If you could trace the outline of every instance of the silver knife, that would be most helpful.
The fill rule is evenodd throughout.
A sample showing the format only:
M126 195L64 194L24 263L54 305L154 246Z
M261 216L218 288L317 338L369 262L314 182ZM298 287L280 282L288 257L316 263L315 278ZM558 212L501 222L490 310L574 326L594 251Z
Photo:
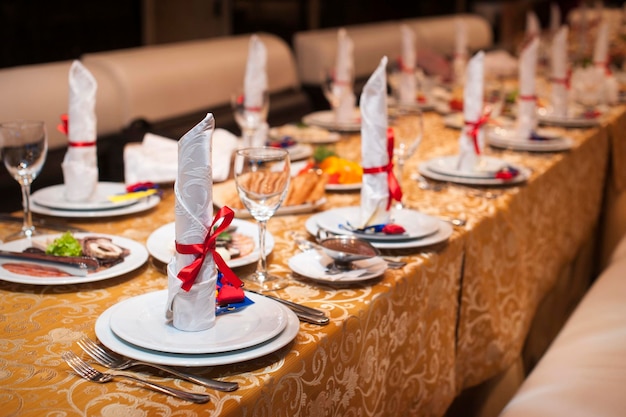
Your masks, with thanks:
M99 261L95 258L83 256L79 257L59 256L45 254L24 252L17 252L0 250L0 258L15 260L30 264L56 268L75 276L86 276L90 270L95 270L100 266Z
M325 312L311 307L300 304L274 296L264 293L243 288L247 291L266 297L283 304L290 308L302 321L320 325L327 325L330 321Z

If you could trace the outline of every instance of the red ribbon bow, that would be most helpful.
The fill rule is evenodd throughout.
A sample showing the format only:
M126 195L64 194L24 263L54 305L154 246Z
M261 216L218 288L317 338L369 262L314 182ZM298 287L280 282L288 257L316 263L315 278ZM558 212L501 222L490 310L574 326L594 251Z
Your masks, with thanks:
M183 282L181 288L186 291L189 291L193 285L203 263L208 253L211 253L216 264L223 276L221 281L224 286L224 284L231 285L236 288L240 288L243 284L241 281L227 265L221 256L216 250L216 239L230 224L234 217L234 211L226 206L222 206L215 216L208 233L203 243L185 245L176 242L176 248L177 252L182 254L197 255L196 259L191 263L180 270L177 277ZM215 231L214 226L220 219L224 219Z
M57 125L57 130L66 135L68 134L69 130L68 124L69 122L68 114L63 114L60 116L61 122L61 123Z
M387 177L389 196L387 206L387 210L389 210L392 200L401 201L402 197L402 191L393 171L393 161L394 139L393 128L387 128L387 143L388 165L363 169L363 174L373 174L386 172L388 176Z
M464 121L465 125L469 127L467 132L472 139L474 146L475 152L478 156L481 153L478 138L478 134L481 127L489 121L490 115L490 111L483 113L483 115L476 121Z

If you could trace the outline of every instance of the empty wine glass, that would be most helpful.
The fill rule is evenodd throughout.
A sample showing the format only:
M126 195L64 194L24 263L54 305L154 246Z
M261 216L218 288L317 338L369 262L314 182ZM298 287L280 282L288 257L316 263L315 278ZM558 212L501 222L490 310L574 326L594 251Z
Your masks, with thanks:
M253 99L247 99L243 93L234 94L231 99L231 104L235 119L242 132L243 143L243 147L248 147L255 146L255 137L262 126L266 122L269 108L269 95L266 90L260 96ZM263 139L263 143L258 146L262 146L265 142Z
M259 226L259 245L260 255L256 270L251 276L244 278L247 287L258 291L265 291L283 288L287 285L286 279L268 273L265 248L267 222L275 213L282 203L287 193L290 177L290 164L289 153L285 149L268 147L251 147L237 150L234 161L234 174L237 190L240 198L244 205L257 222Z
M350 122L354 116L356 101L356 97L353 88L353 80L352 75L348 75L343 79L338 79L335 73L335 69L328 69L323 72L321 89L325 97L329 104L334 116L335 129L339 130L340 124Z
M415 152L422 140L424 130L422 113L420 109L414 106L400 106L389 112L389 127L393 130L394 140L394 148L393 152L394 158L394 162L397 172L396 176L401 189L402 185L405 163ZM404 203L400 201L396 203L396 208L400 209L404 208Z
M31 238L36 232L32 222L32 217L30 207L30 195L31 185L41 170L46 160L48 146L46 129L44 121L11 121L0 124L0 147L5 167L21 186L24 215L23 224L21 231L8 237L7 240L11 240L23 238Z

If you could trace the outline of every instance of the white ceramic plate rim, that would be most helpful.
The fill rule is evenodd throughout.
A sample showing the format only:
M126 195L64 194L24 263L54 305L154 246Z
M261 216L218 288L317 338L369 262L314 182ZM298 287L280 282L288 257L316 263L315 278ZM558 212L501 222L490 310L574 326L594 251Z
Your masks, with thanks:
M511 179L487 178L477 178L453 176L440 174L430 169L428 163L424 162L419 165L418 168L419 173L426 177L428 177L436 180L449 182L468 185L515 185L524 182L529 178L530 172L528 169L516 166L512 166L519 171L519 174L515 177Z
M120 216L142 212L150 209L158 205L161 199L158 195L151 195L151 196L144 198L129 206L106 210L61 210L48 208L37 204L33 202L31 209L33 213L58 217L71 218L100 218Z
M490 145L503 148L526 151L559 151L571 149L574 143L572 139L568 137L562 137L546 140L519 140L508 138L495 134L487 134L487 140Z
M147 260L149 255L144 245L132 240L126 238L98 233L74 233L74 237L81 238L87 236L99 236L111 238L114 243L130 250L130 254L125 258L123 262L112 267L95 273L91 273L84 277L71 276L69 277L35 277L15 274L5 269L0 266L0 279L5 281L24 284L41 285L57 285L76 284L94 282L117 277L134 270L143 265ZM0 245L0 250L21 251L30 246L28 239L21 239ZM51 234L34 237L37 239L53 239L62 235L60 234ZM0 260L0 264L4 263L4 260Z
M95 192L90 201L80 202L67 201L64 197L65 193L65 184L58 184L40 189L34 192L31 197L32 202L51 209L68 210L76 210L80 211L85 210L109 210L129 206L138 202L138 199L130 199L117 202L110 201L107 197L113 195L126 193L126 187L124 183L106 182L99 182Z
M391 235L379 234L371 235L364 233L352 232L343 229L339 227L338 222L349 221L358 217L360 210L360 206L348 206L327 210L319 213L317 222L320 227L331 232L336 234L353 235L371 241L398 241L419 239L437 232L439 225L438 219L432 216L410 209L396 210L392 208L391 213L394 223L399 224L405 228L407 234L395 235ZM352 224L357 223L354 220Z
M309 138L296 135L291 136L295 141L300 143L317 144L323 144L334 143L340 140L341 136L336 132L332 132L327 129L317 126L325 132L325 137L311 137ZM276 127L269 130L270 137L280 140L283 137L289 135L284 135L281 137L280 131L280 127ZM293 125L295 129L305 131L311 127Z
M317 126L332 130L352 132L360 131L361 127L361 123L358 117L357 117L351 122L336 124L334 120L334 112L331 110L322 110L305 115L302 120L305 124Z
M437 232L433 234L420 239L401 241L371 241L370 243L375 247L379 249L404 249L424 247L444 242L449 239L453 232L453 228L451 224L445 221L438 219L439 223L439 228ZM305 225L307 232L316 237L319 228L317 221L319 213L311 216L306 220Z
M173 245L175 238L175 222L171 222L160 227L151 233L146 242L147 249L151 256L163 263L169 263L173 254ZM260 250L258 244L258 224L247 221L234 218L231 224L237 227L237 231L253 238L255 246L253 252L245 256L233 258L225 262L231 268L235 268L253 263L258 261ZM268 231L266 233L266 256L272 252L275 242L272 233Z
M387 263L380 257L375 258L378 262L373 263L366 268L362 269L363 273L355 276L348 276L337 279L335 276L326 274L320 270L311 270L300 266L304 265L308 265L307 260L311 257L320 257L315 250L309 250L295 255L288 260L288 265L293 272L309 279L320 282L334 284L339 284L366 281L380 276L387 270ZM354 263L358 265L359 260ZM323 268L320 263L320 269Z
M289 309L281 306L287 316L287 325L281 333L266 342L245 349L209 354L173 354L145 349L129 344L116 336L111 329L109 324L113 306L106 310L97 318L95 326L95 333L101 343L113 351L130 358L163 365L172 366L194 367L228 365L258 358L274 352L285 346L295 338L300 328L299 321L296 315Z
M326 184L325 189L329 191L353 191L360 190L362 186L362 183L353 183L349 184Z
M487 179L491 179L495 178L495 173L504 166L509 166L510 164L503 159L485 156L481 157L480 162L486 164L486 169L482 171L472 171L470 172L460 171L455 168L459 155L452 155L448 156L436 157L428 160L428 166L431 171L442 175L460 177Z
M277 335L285 329L288 317L278 303L268 298L254 294L247 294L254 303L239 311L218 316L213 327L203 331L184 331L176 329L172 324L166 323L165 314L168 295L168 289L139 295L117 303L112 311L109 323L112 331L120 338L134 345L147 349L171 353L196 354L216 353L247 348L267 341Z

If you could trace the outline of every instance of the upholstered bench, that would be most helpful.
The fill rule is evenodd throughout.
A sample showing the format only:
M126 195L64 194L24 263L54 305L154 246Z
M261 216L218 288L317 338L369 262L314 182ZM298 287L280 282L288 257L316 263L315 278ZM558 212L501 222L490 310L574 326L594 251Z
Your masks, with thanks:
M461 14L398 20L344 26L354 45L354 69L355 91L358 95L366 81L385 55L391 60L400 57L401 43L400 25L405 22L415 31L417 48L426 47L437 53L448 57L453 54L455 42L455 22L457 18L465 22L468 35L468 48L473 51L492 47L493 41L492 29L488 21L481 16L470 14ZM310 96L316 108L329 108L320 89L325 71L333 67L336 59L338 27L296 32L292 40L300 82Z
M626 415L626 290L626 238L623 238L615 250L607 267L599 276L566 323L545 354L501 413L500 417L578 417L606 417Z

